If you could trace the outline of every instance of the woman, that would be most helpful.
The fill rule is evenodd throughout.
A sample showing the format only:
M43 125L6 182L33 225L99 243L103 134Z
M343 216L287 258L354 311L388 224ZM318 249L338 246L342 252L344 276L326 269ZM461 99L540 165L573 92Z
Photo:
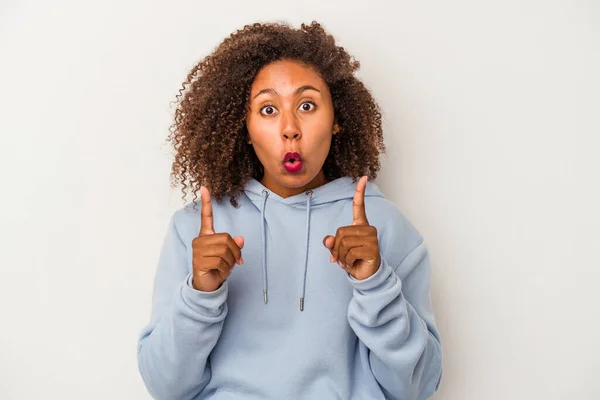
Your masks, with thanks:
M366 177L375 178L379 168L379 154L384 151L380 111L374 99L354 74L360 65L316 22L296 29L280 24L254 24L232 34L214 52L193 68L183 86L171 136L177 152L173 166L173 178L194 193L194 202L172 215L156 271L151 320L140 336L138 350L139 370L150 393L157 399L426 399L437 390L441 375L441 346L430 303L430 262L423 239L407 219Z

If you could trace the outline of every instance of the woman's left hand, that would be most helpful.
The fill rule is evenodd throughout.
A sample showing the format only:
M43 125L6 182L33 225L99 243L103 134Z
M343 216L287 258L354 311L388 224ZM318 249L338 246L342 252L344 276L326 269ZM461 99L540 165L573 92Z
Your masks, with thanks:
M338 262L338 265L358 280L364 280L371 276L378 270L381 260L377 235L377 229L373 226L369 225L366 215L364 198L367 180L366 176L360 179L357 184L353 200L353 220L352 225L338 228L335 236L328 235L324 238L323 244L331 251L330 262Z

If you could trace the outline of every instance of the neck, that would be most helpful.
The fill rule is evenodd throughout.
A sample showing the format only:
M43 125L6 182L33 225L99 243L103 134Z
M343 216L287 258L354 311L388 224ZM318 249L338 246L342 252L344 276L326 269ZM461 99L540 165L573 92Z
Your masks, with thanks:
M317 175L309 182L305 185L298 187L292 187L284 186L280 184L271 176L266 173L266 170L261 182L261 184L274 193L278 195L283 198L287 198L304 192L308 190L317 188L327 183L328 181L322 168Z

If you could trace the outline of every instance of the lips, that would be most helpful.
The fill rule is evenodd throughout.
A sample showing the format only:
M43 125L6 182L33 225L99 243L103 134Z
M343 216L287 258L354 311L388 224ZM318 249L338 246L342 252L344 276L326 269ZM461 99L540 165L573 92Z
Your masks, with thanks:
M296 173L302 170L303 162L302 164L302 159L299 153L295 152L287 152L284 158L284 167L288 172L292 173Z
M299 153L295 152L287 152L284 158L284 162L289 162L293 163L296 161L302 161L302 159Z

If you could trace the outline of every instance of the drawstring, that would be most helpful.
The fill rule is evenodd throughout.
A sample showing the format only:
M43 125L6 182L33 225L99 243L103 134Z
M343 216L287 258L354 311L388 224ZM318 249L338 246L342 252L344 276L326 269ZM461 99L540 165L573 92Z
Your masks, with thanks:
M266 202L270 192L264 188L262 192L263 200L261 211L261 235L262 265L263 289L264 303L268 303L268 296L267 292L268 288L267 275L266 244L265 215ZM304 271L302 289L300 300L300 311L304 311L304 305L308 262L309 244L310 222L311 203L310 202L313 195L313 190L309 190L304 193L309 197L307 197L306 232L305 248L304 263Z
M300 311L303 311L304 307L305 292L306 286L307 269L308 257L309 243L310 221L310 217L311 205L310 201L313 195L312 189L304 193L307 195L307 205L306 228L306 236L305 247L304 268L304 272L303 281L302 292L300 300Z
M268 302L267 287L267 274L266 251L265 223L265 208L267 199L269 195L269 191L263 188L262 194L264 197L261 210L261 237L262 259L263 288L264 303L266 304Z

